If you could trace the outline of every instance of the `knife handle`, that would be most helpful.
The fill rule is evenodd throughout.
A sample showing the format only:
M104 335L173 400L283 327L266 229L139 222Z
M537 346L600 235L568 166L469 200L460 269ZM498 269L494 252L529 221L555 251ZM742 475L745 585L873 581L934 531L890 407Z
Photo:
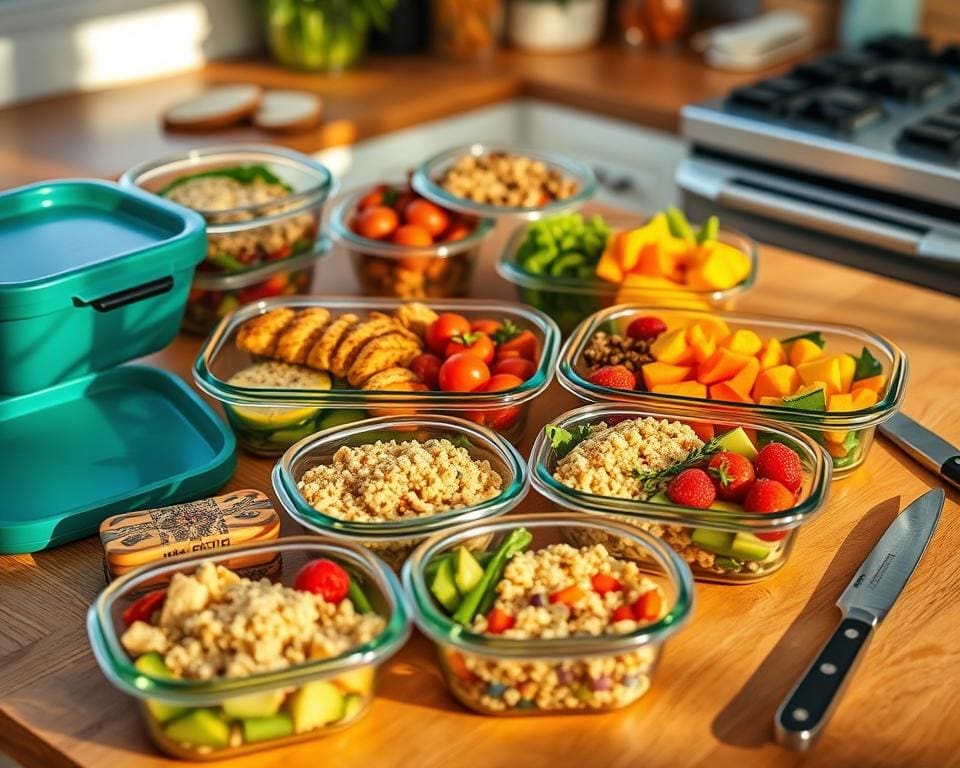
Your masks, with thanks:
M940 471L941 476L960 489L960 454L947 459L941 466Z
M775 732L778 743L785 747L796 750L806 750L815 743L857 662L861 652L866 646L874 627L873 623L851 616L846 616L777 712L775 719Z

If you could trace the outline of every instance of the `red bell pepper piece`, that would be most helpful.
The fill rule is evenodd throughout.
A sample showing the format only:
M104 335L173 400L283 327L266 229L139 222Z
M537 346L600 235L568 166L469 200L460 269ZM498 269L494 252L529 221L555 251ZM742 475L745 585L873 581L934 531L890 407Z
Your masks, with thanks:
M577 602L585 597L585 593L580 587L573 585L550 595L548 600L552 603L559 602L569 606L573 606Z
M662 599L659 592L655 589L642 594L631 606L634 616L637 621L652 621L658 618L662 609Z
M488 631L493 634L499 634L511 628L515 625L516 621L515 617L498 608L494 608L487 614L488 627Z
M143 621L149 623L154 613L162 608L166 598L167 591L164 587L163 589L154 590L143 595L126 608L122 615L122 619L127 627L137 621Z
M622 591L622 584L615 578L609 574L603 573L597 573L591 579L591 585L594 591L602 595L611 592Z
M624 604L615 609L612 615L612 620L615 622L626 620L635 620L633 612L630 606Z

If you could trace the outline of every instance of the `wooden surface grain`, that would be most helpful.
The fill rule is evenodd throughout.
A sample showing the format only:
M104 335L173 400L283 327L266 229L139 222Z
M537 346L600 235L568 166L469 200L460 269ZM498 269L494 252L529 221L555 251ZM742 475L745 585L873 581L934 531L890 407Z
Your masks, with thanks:
M499 719L467 713L446 693L429 643L418 635L385 667L381 692L368 717L340 734L292 748L268 751L223 765L273 768L317 765L331 760L341 767L558 766L929 766L960 765L960 633L960 517L960 494L951 490L933 542L898 604L880 628L818 748L806 757L784 751L771 743L771 722L777 705L840 619L834 601L898 510L937 480L879 438L862 469L833 485L825 512L800 534L789 564L771 578L750 586L698 585L694 620L669 643L651 692L633 707L612 714ZM0 748L31 768L169 765L150 745L132 702L103 679L89 651L83 624L85 611L103 585L98 539L93 538L32 556L0 557ZM960 370L956 329L959 300L768 247L762 249L759 281L738 308L749 311L857 324L890 337L907 351L912 369L904 410L960 446ZM527 452L537 428L576 402L555 383L535 402L521 451ZM505 234L500 231L490 242L473 283L474 296L512 298L512 290L495 275L491 265ZM335 253L318 271L315 288L323 294L356 292L344 257ZM170 347L148 359L187 378L200 341L180 335ZM268 489L272 461L242 455L230 486ZM547 504L532 492L520 511L543 511ZM285 519L287 534L297 528Z
M761 77L764 73L732 74L709 69L692 53L684 51L632 51L613 44L581 53L536 55L504 50L483 63L450 62L430 56L370 57L360 68L334 76L285 70L265 60L215 62L196 72L95 92L58 96L0 110L0 188L66 175L116 176L135 164L199 146L243 142L273 142L306 152L343 145L525 95L668 131L676 131L681 105L723 94L737 85ZM163 130L162 111L212 85L250 81L267 88L299 88L320 94L324 103L324 122L315 129L288 135L267 134L248 126L210 132L178 133Z

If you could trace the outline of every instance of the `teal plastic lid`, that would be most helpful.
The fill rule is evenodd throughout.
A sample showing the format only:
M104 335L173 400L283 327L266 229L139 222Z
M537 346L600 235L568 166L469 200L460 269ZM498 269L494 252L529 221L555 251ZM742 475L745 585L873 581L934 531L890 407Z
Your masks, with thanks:
M109 515L181 502L212 495L231 478L237 461L234 435L203 400L176 375L157 369L127 364L31 394L0 400L0 485L0 554L28 553L97 533L100 522Z
M66 305L92 301L170 274L177 269L194 267L204 256L205 226L201 215L138 189L127 189L108 181L77 179L43 182L0 193L0 320L46 313Z

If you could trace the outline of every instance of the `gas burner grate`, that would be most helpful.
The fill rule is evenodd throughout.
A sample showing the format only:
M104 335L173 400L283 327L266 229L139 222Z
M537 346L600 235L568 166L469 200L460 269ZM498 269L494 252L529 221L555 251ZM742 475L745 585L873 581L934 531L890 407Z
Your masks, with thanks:
M882 64L866 69L857 78L851 85L877 95L911 103L922 103L934 97L943 91L950 81L947 74L941 70L933 67L910 62L903 61Z
M884 59L901 59L922 60L929 59L932 55L930 43L930 39L926 37L897 35L893 34L880 37L871 41L864 45L864 50Z
M954 162L960 159L960 114L957 110L960 105L956 105L950 110L928 116L918 122L903 129L897 140L897 147L906 154L930 160Z
M850 134L882 118L885 113L882 105L878 100L867 94L840 86L834 86L795 99L790 106L790 116L800 121L845 134Z

